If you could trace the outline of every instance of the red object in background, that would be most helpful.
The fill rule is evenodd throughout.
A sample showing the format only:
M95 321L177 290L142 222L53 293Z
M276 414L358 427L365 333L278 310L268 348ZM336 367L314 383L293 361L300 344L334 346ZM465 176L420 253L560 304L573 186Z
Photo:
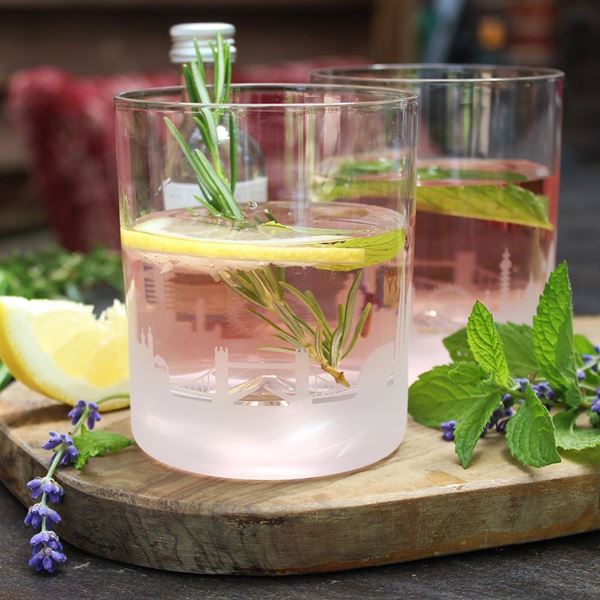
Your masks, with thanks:
M143 75L130 75L96 78L78 78L53 67L41 67L16 73L9 82L8 97L9 109L27 142L33 173L41 198L47 209L48 219L62 245L71 250L86 250L98 244L118 247L119 240L117 180L116 172L113 95L122 90L175 84L177 77L174 72ZM280 63L268 66L251 66L236 69L236 82L308 83L310 71L318 67L366 63L365 59L357 57L325 57L309 61Z
M113 96L119 90L172 84L176 77L172 74L163 74L81 79L52 67L42 67L16 73L9 82L8 106L26 140L34 177L40 196L46 207L48 219L62 245L71 250L86 250L98 244L118 247L119 241L117 188L115 150Z

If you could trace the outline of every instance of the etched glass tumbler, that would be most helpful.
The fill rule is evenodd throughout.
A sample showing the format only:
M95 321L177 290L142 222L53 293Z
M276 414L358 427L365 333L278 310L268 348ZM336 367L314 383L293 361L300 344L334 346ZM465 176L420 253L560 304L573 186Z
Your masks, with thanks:
M313 85L301 86L233 86L230 104L184 104L181 88L143 90L119 94L116 99L119 190L129 332L132 430L137 443L150 456L173 467L213 476L248 479L287 479L328 475L362 467L385 457L398 447L406 429L407 395L407 329L411 283L415 180L416 96L389 89ZM269 198L235 200L237 171L245 160L243 140L251 140L263 153ZM196 176L195 203L179 208L165 207L165 191L185 160ZM381 155L394 156L398 168L385 174L384 189L364 183L363 171L355 165ZM206 123L213 123L218 147L208 143L191 151L184 135L200 123L203 137L211 135Z
M353 85L373 85L410 89L419 94L421 110L419 122L413 320L409 366L411 381L434 365L448 362L449 357L442 340L465 325L473 303L478 299L492 310L497 320L530 323L540 294L555 261L562 107L563 73L552 69L477 65L374 65L366 67L321 70L313 73L313 81ZM393 162L382 157L378 177L384 177L387 168L393 168Z

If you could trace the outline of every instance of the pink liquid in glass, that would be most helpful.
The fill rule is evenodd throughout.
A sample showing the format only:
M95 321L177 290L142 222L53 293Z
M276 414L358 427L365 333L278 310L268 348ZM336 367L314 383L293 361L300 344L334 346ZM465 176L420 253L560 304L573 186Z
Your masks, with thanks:
M185 470L228 477L284 479L320 475L357 468L375 461L396 449L403 435L406 397L406 293L410 283L405 276L406 250L392 260L346 271L319 268L303 257L303 241L296 240L297 257L280 263L247 259L248 248L256 242L249 238L246 247L240 246L239 257L225 259L124 246L130 338L130 363L132 394L132 424L136 442L151 455ZM266 268L283 270L287 282L303 291L310 289L329 323L336 325L339 304L344 304L357 271L363 272L352 313L355 321L368 302L373 307L355 347L339 365L349 385L341 385L304 352L279 352L270 348L290 346L273 335L278 332L252 311L257 310L283 327L271 313L261 310L223 282L223 271L246 272ZM404 227L397 212L382 208L338 205L308 211L306 226L342 229L358 238ZM233 233L225 227L194 237L189 231L195 220L187 210L155 213L134 226L133 230L160 222L168 223L169 235L179 233L186 239L218 241ZM296 313L314 327L315 321L304 304L288 297ZM281 203L269 207L282 223L288 214Z
M523 180L512 183L547 199L548 224L546 228L490 219L429 212L417 200L413 310L413 325L411 333L409 360L409 380L414 381L419 374L437 365L449 362L449 356L442 343L443 338L464 326L475 300L483 302L500 322L530 323L538 300L555 260L556 220L558 197L558 174L549 173L545 167L526 161L459 160L436 160L420 164L420 171L429 166L471 171L471 178L420 179L419 186L435 186L449 190L447 207L450 213L455 196L451 194L453 186L501 186L509 184L497 179L498 173L505 172L520 174ZM473 171L482 171L481 177L473 178ZM487 202L482 195L481 202Z

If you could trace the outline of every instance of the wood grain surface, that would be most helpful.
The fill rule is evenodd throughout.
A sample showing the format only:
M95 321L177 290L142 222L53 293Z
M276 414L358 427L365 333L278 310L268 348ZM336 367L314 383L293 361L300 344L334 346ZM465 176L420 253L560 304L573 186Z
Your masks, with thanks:
M178 472L153 461L136 448L91 461L83 474L69 468L60 471L57 478L65 489L65 500L60 510L64 523L56 530L70 542L83 549L119 561L162 569L200 573L277 574L332 571L382 564L556 537L600 528L600 469L566 460L540 470L524 468L511 460L499 435L482 439L477 448L471 468L462 470L451 445L440 440L439 433L411 422L404 442L395 454L367 469L347 475L292 482L231 481ZM64 430L67 409L14 383L0 398L0 479L23 504L30 504L25 485L30 478L43 473L48 454L39 449L49 430ZM129 411L106 414L101 423L104 428L129 435ZM600 319L577 319L577 329L600 340Z

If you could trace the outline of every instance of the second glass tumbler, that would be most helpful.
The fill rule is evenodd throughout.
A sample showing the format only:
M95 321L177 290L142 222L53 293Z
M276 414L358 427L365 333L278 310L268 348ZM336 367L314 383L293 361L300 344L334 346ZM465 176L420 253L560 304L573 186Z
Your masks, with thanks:
M419 123L417 209L414 274L413 319L409 365L411 381L434 365L448 362L449 357L442 343L443 338L465 325L474 301L479 299L491 309L499 321L530 322L539 296L555 261L562 107L563 73L551 69L473 65L374 65L365 67L320 70L313 73L312 81L342 84L388 86L417 92L420 97L421 114ZM387 175L397 169L397 157L372 155L368 161L353 165L371 185L383 186Z

